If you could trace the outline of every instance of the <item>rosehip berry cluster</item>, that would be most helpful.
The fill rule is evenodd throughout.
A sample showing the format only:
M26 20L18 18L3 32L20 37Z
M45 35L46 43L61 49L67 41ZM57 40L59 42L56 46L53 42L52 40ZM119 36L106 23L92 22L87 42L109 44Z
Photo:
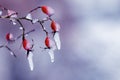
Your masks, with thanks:
M8 9L1 6L0 7L0 18L3 19L8 19L13 23L11 24L15 25L19 24L21 26L18 29L22 30L22 33L17 37L13 37L15 36L11 33L7 33L5 37L6 37L6 43L1 45L0 48L5 48L10 51L11 55L15 56L13 57L17 57L17 56L11 48L9 47L8 46L14 43L20 38L21 38L22 42L22 46L25 51L26 51L26 55L28 60L31 71L34 69L33 60L33 53L34 49L33 51L35 45L34 42L34 38L32 39L32 43L27 39L26 35L34 32L35 30L36 29L29 30L31 31L26 32L26 30L22 22L21 21L21 20L25 20L31 22L33 24L39 23L41 28L39 29L41 29L45 32L46 36L44 41L43 41L45 45L44 49L42 46L42 50L43 48L50 56L51 62L54 62L54 51L57 50L55 49L60 50L61 46L60 38L59 36L60 26L56 21L52 19L52 15L53 16L55 12L54 9L48 6L40 6L33 9L29 11L27 15L23 17L19 17L17 12L13 10ZM39 9L43 12L41 13L46 15L47 16L43 19L35 18L35 19L31 16L33 16L32 13L35 13L36 9L37 10ZM47 30L45 26L42 24L48 21L50 21L51 25L50 23L51 32ZM7 13L5 14L3 14L3 11ZM52 35L52 36L49 35L53 34Z

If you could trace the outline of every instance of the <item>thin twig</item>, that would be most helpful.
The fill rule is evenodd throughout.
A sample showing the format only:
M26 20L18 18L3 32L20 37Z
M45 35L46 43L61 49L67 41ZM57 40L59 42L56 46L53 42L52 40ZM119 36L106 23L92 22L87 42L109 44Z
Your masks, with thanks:
M33 29L25 33L26 36L28 34L35 31L35 29ZM16 40L23 36L23 34L20 35L16 38Z
M40 6L39 6L35 8L28 12L30 13L42 7Z

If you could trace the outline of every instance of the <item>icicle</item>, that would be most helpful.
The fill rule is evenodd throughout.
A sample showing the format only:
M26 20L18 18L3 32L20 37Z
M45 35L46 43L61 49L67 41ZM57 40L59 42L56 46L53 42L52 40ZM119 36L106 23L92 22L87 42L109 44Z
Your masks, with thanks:
M28 19L32 20L32 16L29 12L26 17Z
M32 72L34 67L33 62L33 53L31 52L29 52L28 59L27 57L29 64L30 69Z
M54 52L51 48L48 52L50 56L51 62L54 62Z
M54 36L55 43L58 50L60 50L61 46L61 41L60 40L59 33L57 31Z

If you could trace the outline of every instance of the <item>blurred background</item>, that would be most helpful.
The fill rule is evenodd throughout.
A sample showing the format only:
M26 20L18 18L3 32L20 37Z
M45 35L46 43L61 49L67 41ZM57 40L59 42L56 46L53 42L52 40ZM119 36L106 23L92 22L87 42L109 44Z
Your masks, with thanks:
M51 64L50 60L49 55L43 51L43 53L39 47L41 46L45 47L43 39L44 40L45 36L44 32L40 29L38 24L33 25L29 22L25 21L22 21L27 31L34 28L37 29L36 32L31 33L28 37L29 39L33 38L35 41L36 46L35 49L33 58L34 62L34 67L35 65L34 71L30 71L28 63L25 54L25 50L22 49L24 48L19 49L21 39L20 39L14 44L10 44L9 47L11 47L15 52L17 56L17 58L16 59L8 53L10 52L4 48L0 48L0 80L120 80L120 48L120 7L120 0L0 0L0 5L1 5L9 9L16 10L19 14L19 16L25 16L27 13L29 11L37 6L46 5L53 7L55 9L56 13L53 17L61 26L60 37L61 37L62 47L60 51L55 51L55 62ZM19 25L14 26L8 21L10 20L3 19L5 20L0 20L0 44L6 43L5 36L7 32L11 32L15 35L13 36L18 36L21 32L18 28ZM40 15L37 11L35 15ZM45 25L49 27L48 23Z

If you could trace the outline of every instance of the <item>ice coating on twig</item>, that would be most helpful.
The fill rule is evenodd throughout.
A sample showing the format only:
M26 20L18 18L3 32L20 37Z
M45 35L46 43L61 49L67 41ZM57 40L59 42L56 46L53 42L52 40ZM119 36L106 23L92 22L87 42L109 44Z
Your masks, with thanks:
M10 52L11 55L14 55L13 52Z
M32 23L36 23L39 19L34 19L33 18Z
M16 12L12 10L8 10L8 16L10 16L10 20L12 21L13 25L17 25L16 24L17 13Z

